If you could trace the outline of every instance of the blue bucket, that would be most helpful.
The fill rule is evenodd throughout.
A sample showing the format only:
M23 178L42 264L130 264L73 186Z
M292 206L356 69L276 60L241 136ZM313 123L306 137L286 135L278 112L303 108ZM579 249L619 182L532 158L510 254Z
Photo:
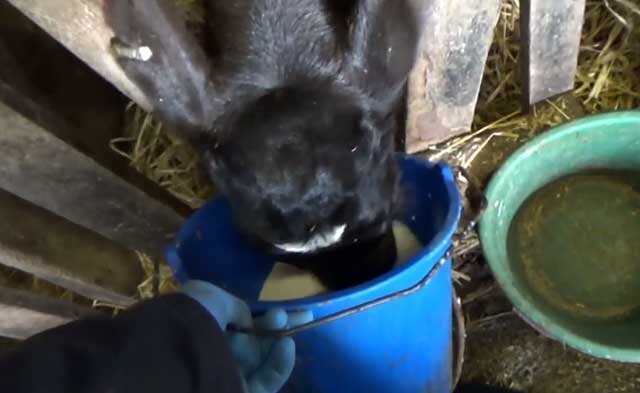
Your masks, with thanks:
M209 281L246 300L255 314L260 314L269 308L280 307L288 311L311 310L315 318L313 323L279 334L294 336L297 344L297 362L293 375L282 391L301 393L351 393L356 392L379 393L445 393L452 389L452 292L450 250L461 208L460 199L451 169L443 164L433 164L407 156L401 156L402 184L405 197L405 223L426 247L411 261L374 280L349 289L297 300L273 302L257 302L262 287L274 264L270 257L249 246L233 226L230 208L224 199L216 198L197 211L186 223L167 253L168 260L180 283L192 278Z

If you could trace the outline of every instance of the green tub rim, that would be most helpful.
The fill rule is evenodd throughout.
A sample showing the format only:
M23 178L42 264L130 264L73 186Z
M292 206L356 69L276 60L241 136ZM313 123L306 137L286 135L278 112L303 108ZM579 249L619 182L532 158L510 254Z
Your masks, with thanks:
M638 126L638 138L640 138L640 110L634 110L592 115L554 127L546 132L534 138L518 149L506 160L492 178L486 191L486 195L489 206L479 225L479 232L484 254L496 280L514 306L516 313L535 329L544 335L559 341L577 350L596 357L623 362L640 363L640 349L626 348L602 344L581 336L554 322L552 318L526 299L521 291L514 285L510 271L499 266L498 247L488 246L498 241L498 233L487 224L494 208L494 203L500 200L496 196L501 190L506 177L510 176L513 170L526 160L543 145L561 140L585 128L604 127L610 127L612 123L623 124L634 124ZM640 330L638 336L640 341Z

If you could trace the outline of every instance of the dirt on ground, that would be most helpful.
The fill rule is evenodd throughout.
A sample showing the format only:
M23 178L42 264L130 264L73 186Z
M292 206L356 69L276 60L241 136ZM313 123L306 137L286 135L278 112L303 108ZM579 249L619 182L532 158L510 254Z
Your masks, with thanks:
M578 352L562 344L540 335L515 315L508 315L473 329L468 333L466 361L462 381L489 383L497 386L514 388L530 393L605 393L640 392L640 365L631 365L593 358Z

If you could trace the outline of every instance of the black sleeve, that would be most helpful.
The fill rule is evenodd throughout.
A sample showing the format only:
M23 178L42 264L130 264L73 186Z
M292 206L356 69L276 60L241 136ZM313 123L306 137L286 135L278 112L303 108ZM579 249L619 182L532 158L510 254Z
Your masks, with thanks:
M25 393L166 393L243 393L238 368L225 342L223 334L215 321L199 303L182 294L175 294L150 301L135 307L114 318L100 318L81 320L37 335L23 342L19 347L0 357L0 392Z

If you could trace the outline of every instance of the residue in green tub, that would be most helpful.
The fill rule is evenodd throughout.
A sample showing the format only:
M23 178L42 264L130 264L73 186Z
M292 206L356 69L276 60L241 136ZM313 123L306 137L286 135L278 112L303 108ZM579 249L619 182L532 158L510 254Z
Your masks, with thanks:
M508 240L508 252L515 273L522 278L533 291L548 304L555 308L579 318L606 320L627 318L640 312L640 172L623 170L594 170L564 177L545 186L528 198L518 211L511 225Z

